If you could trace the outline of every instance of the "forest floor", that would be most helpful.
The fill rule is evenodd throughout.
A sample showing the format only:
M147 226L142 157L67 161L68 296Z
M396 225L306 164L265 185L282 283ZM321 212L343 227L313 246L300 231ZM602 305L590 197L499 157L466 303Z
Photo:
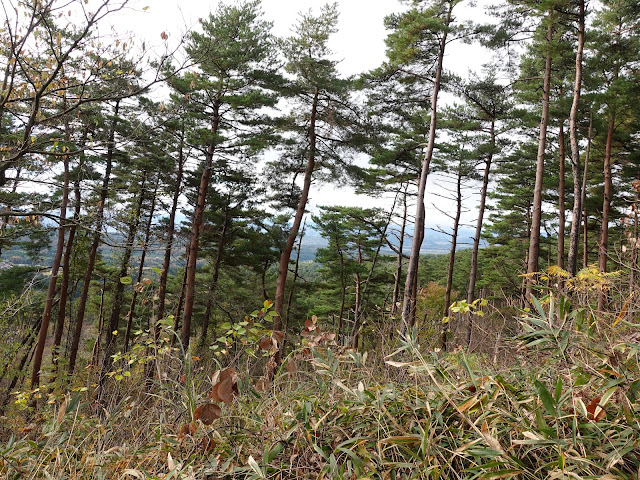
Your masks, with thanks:
M36 411L29 410L34 392L18 393L0 421L0 479L291 479L295 478L384 479L407 478L450 479L504 478L637 479L640 471L640 380L638 374L639 345L636 325L622 321L615 326L588 324L596 319L574 315L571 330L554 320L557 310L552 301L522 318L523 334L503 344L511 352L509 361L495 364L490 356L462 351L446 353L421 348L414 334L397 343L395 350L363 353L305 341L289 354L270 381L268 355L241 355L226 369L209 353L200 357L183 354L181 348L162 347L154 358L155 379L146 378L150 358L133 353L118 358L101 397L96 400L89 367L69 387L34 393L41 397Z

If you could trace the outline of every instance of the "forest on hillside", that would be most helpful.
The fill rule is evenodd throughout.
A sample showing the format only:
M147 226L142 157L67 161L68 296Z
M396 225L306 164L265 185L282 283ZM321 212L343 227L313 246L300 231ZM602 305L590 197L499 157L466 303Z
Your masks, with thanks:
M632 479L640 470L640 381L638 375L640 308L640 4L634 0L492 0L473 5L467 0L403 0L399 11L386 17L386 58L376 69L344 76L328 43L337 32L340 4L328 4L300 14L287 37L275 37L258 0L221 1L174 47L162 31L163 52L133 38L104 33L105 25L131 7L129 0L7 0L0 35L0 435L0 473L5 478L575 478ZM446 254L424 254L425 231L436 214L448 217ZM367 200L363 206L313 205L328 184L349 189ZM452 55L473 55L479 45L486 51L486 65L463 76L452 71ZM472 238L461 238L469 198L475 206ZM315 238L313 262L303 255L311 228ZM435 207L424 200L434 187L443 198Z

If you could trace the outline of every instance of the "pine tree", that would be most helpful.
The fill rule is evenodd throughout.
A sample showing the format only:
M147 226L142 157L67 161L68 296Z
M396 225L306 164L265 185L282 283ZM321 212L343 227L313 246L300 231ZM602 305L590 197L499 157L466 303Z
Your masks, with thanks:
M199 245L210 182L219 156L232 154L249 156L264 146L259 132L268 126L268 118L260 111L265 107L274 106L276 99L268 88L273 84L275 63L273 40L270 33L271 25L260 18L259 0L254 0L231 6L222 5L206 19L201 21L202 33L192 31L186 51L197 67L194 71L171 80L173 88L188 99L189 112L200 124L190 135L191 141L200 148L203 155L200 183L192 219L188 260L186 270L185 296L181 340L186 349L189 344L194 303L196 276L196 266L199 254Z

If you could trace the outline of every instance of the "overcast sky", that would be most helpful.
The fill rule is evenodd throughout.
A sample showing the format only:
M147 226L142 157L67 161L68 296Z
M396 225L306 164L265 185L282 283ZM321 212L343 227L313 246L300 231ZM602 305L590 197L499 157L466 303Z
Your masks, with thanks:
M339 32L333 36L330 43L337 59L341 60L339 68L344 75L356 74L378 67L385 57L385 40L387 33L382 22L385 16L405 8L396 0L339 0ZM162 49L161 33L166 32L169 36L168 45L177 44L184 32L197 27L198 19L206 16L217 7L218 1L205 2L194 0L183 0L180 4L175 0L132 0L131 7L123 14L119 14L111 19L117 34L128 32L138 41L145 40L147 45ZM313 9L316 13L325 2L314 0L261 0L265 17L274 23L274 35L285 36L289 34L300 13ZM311 211L319 205L334 204L369 207L374 205L390 207L387 203L353 194L349 188L339 189L324 185L313 187L311 194ZM451 45L445 62L448 68L463 75L470 69L478 69L486 56L480 51L472 47ZM428 188L429 195L426 200L428 226L448 227L452 221L433 207L431 203L435 203L443 210L452 211L453 204L432 193L444 193L436 186L437 178L431 175ZM472 224L476 215L475 206L478 197L469 193L467 207L469 211L462 220ZM468 17L477 14L460 5L457 16Z

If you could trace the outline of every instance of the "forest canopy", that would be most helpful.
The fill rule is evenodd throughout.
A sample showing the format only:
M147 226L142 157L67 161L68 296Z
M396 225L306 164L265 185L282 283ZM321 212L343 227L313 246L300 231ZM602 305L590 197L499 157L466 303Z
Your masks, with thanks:
M638 380L640 142L640 4L632 0L497 0L472 6L482 14L470 20L468 0L404 0L398 11L386 17L385 59L375 69L346 76L329 44L338 32L340 5L334 2L300 14L287 36L276 36L259 0L220 1L174 48L161 31L162 52L139 39L101 33L131 6L129 0L8 0L0 33L0 280L0 438L28 442L31 431L60 436L70 411L82 412L82 430L107 425L115 434L131 414L141 426L135 444L163 454L149 464L150 473L161 467L176 472L196 468L207 478L291 478L321 475L337 478L401 478L415 470L420 478L629 478L640 469L637 441ZM36 479L47 469L37 460L53 455L49 439L41 445L0 452L0 471L15 479L30 471ZM432 446L427 427L407 412L429 410L430 429L449 440L456 459ZM340 417L342 408L370 412L384 432L375 447L369 424L353 425L353 416ZM454 68L452 55L473 55L480 47L487 55L483 67L463 74ZM364 198L362 205L337 205L322 189L337 185ZM149 478L143 470L118 468L103 450L110 474ZM603 438L592 426L609 417L619 420ZM119 441L91 434L89 442L108 451ZM413 396L397 375L421 379ZM579 435L601 452L580 451ZM71 460L52 466L61 479ZM217 456L216 465L204 466L201 456ZM249 457L233 442L248 442ZM239 438L242 427L257 438ZM268 418L261 409L282 409Z

